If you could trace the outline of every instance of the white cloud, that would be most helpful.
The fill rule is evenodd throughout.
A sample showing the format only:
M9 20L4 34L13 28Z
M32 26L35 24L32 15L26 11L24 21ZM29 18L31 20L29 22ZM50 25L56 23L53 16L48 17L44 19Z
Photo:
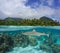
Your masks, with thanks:
M60 8L56 10L55 11L55 15L59 17L60 17Z
M54 15L55 19L60 21L60 8L56 10L55 11Z
M40 18L41 16L50 16L52 15L55 14L55 9L53 9L47 6L43 6L43 4L40 4L40 6L35 9L31 8L30 6L25 6L25 3L27 2L27 0L0 0L0 11L3 12L6 16L10 16L10 17L23 17L24 19L26 17L28 18L29 17L30 18L30 17L37 17L37 18ZM54 5L52 4L53 3L53 0L47 0L48 3L49 5ZM36 3L36 5L38 5L38 3ZM58 13L56 12L56 13ZM43 0L44 1L44 0ZM35 4L35 3L34 3ZM60 15L59 16L60 16Z
M31 16L34 15L34 13L36 13L34 9L30 8L29 6L27 7L24 5L26 0L9 0L9 1L6 0L3 2L3 0L1 1L0 2L3 2L3 3L1 3L1 6L0 9L1 11L6 14L6 16L16 16L16 17L22 16L22 17L28 17L28 16ZM4 3L4 4L3 4Z

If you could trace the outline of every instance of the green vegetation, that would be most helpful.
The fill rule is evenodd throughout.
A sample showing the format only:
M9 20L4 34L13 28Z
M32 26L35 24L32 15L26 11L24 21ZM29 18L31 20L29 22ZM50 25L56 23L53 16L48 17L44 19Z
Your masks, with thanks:
M21 26L19 25L28 26L26 25L31 26L59 26L60 24L59 22L55 20L55 21L47 17L44 16L39 19L34 19L36 18L32 19L26 19L16 18L12 18L10 17L3 20L0 20L0 25L17 25Z

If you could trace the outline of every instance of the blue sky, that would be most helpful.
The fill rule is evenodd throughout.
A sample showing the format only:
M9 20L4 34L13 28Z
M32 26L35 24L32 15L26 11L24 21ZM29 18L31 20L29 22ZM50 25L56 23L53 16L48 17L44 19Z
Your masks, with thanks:
M28 0L26 4L27 6L30 5L32 7L34 7L34 5L31 4L36 3L39 5L42 4L45 6L51 7L52 8L56 8L60 6L60 4L59 0ZM40 6L35 6L37 7L38 7Z
M52 19L60 21L60 0L0 0L0 19L4 19L6 17L14 17L27 18L31 19L34 18L39 18L43 16L46 16L52 18Z

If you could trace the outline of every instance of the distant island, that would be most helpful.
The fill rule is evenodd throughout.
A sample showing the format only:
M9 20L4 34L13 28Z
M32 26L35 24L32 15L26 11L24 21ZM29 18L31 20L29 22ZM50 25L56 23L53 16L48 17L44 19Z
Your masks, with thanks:
M45 16L42 17L38 19L34 18L35 19L28 19L16 18L10 17L3 19L5 20L0 20L0 25L15 25L22 26L20 25L25 26L60 26L60 23L57 21L52 19Z

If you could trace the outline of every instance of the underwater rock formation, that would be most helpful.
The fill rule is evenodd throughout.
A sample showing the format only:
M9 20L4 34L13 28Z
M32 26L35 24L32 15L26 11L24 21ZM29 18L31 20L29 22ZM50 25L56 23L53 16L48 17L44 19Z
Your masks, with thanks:
M3 34L1 35L0 36L0 53L5 53L7 51L11 50L13 46L13 40L12 39L9 35Z
M57 39L51 36L48 37L44 36L38 36L40 37L34 36L27 36L20 33L16 34L14 35L16 36L12 36L5 34L1 34L0 37L0 53L5 53L12 50L14 47L19 47L24 48L30 46L37 46L37 45L39 46L34 48L34 49L45 51L47 53L60 53L60 45L56 44L55 44L57 40ZM39 40L39 44L38 42ZM40 43L40 41L41 41L41 42ZM39 49L37 49L37 48L38 48Z
M36 46L38 43L36 39L37 38L32 37L30 38L29 39L29 44L32 46Z
M50 36L40 45L40 49L47 52L48 50L48 53L60 53L60 45L56 44L55 44L57 40L56 37L54 38Z
M21 46L19 47L25 47L29 45L33 46L37 45L37 41L35 37L31 36L27 36L22 34L17 34L19 35L14 36L14 46L19 46L17 47Z
M14 37L14 44L15 48L16 46L20 47L18 46L23 47L29 46L28 45L28 37L24 35L20 34L15 36Z
M40 46L40 50L46 51L48 53L52 53L52 49L47 45L45 44L41 44Z

